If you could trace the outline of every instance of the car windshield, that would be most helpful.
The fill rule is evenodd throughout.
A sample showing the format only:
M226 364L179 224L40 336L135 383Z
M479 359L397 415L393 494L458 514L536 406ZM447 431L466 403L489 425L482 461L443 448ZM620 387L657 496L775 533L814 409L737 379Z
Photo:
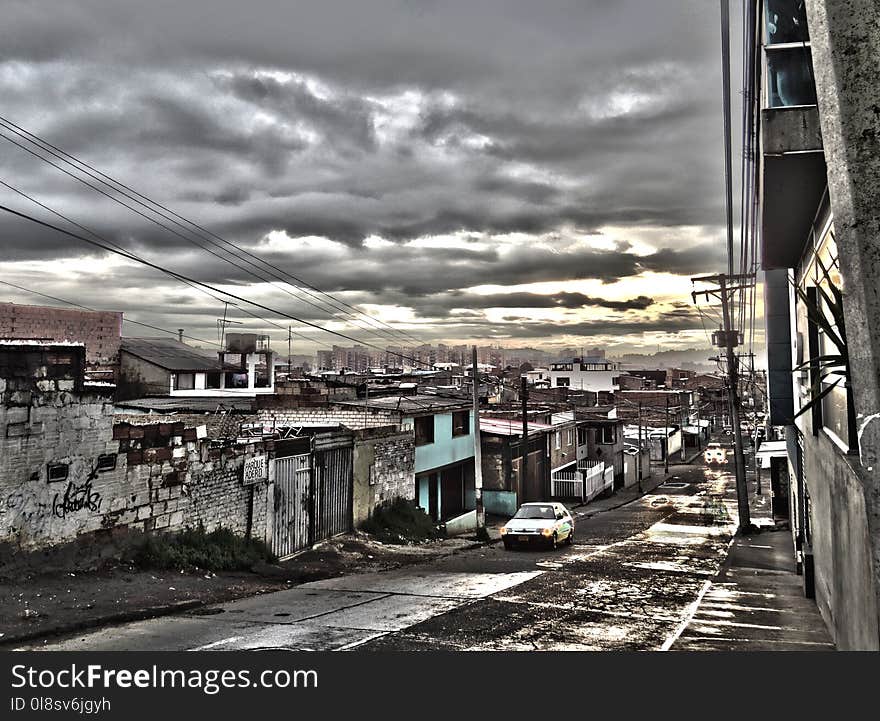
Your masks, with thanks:
M514 517L516 519L555 519L555 513L552 506L546 505L548 506L522 506L517 512Z

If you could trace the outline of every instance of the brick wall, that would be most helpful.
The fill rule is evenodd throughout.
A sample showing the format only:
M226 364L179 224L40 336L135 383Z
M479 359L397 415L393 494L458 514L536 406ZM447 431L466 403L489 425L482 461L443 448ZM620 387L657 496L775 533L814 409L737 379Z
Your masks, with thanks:
M0 540L24 548L41 548L73 540L81 535L123 527L145 531L176 530L201 523L209 530L221 525L242 534L250 527L252 537L267 539L268 482L245 486L242 480L244 463L258 454L270 457L275 450L273 441L223 445L207 437L207 428L182 421L157 422L150 416L133 417L132 422L116 423L112 402L104 395L58 391L57 386L69 380L53 381L55 389L42 390L49 378L0 377ZM8 377L11 366L0 365Z
M19 339L40 339L58 342L65 341L82 342L86 348L86 360L88 368L93 370L114 368L118 365L122 326L122 312L94 311L4 303L0 303L0 338Z
M401 432L395 426L360 430L354 433L353 476L354 487L353 508L354 522L356 526L369 517L377 506L400 497L408 499L415 499L415 439L412 431Z
M347 405L343 406L332 406L325 408L294 408L262 409L258 411L258 419L265 424L279 426L295 426L324 425L335 423L352 429L377 428L399 423L399 416L393 412L370 408L366 410L353 408Z

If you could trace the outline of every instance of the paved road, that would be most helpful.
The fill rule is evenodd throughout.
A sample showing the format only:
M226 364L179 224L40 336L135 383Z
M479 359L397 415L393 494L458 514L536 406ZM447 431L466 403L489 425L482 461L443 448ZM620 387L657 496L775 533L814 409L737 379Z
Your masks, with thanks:
M724 559L730 537L733 481L729 474L696 467L685 467L675 481L628 505L578 521L575 545L554 551L505 551L500 544L451 556L434 562L383 573L355 575L307 584L287 590L177 615L106 628L47 644L32 644L32 648L83 650L205 650L278 648L328 650L413 650L456 649L543 650L658 649L671 645L693 612L697 600Z

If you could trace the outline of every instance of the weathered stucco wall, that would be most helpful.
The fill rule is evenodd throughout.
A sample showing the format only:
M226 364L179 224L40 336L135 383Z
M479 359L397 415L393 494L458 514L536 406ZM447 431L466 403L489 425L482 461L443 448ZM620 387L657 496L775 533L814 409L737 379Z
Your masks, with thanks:
M878 635L869 535L863 490L853 462L857 463L857 458L845 456L822 431L815 437L808 431L804 438L804 475L810 497L812 540L814 557L816 601L838 648L842 650L876 648Z
M355 527L368 518L376 507L397 498L415 499L415 484L414 461L415 451L414 436L412 432L402 432L393 427L384 429L356 431L353 454L353 520Z

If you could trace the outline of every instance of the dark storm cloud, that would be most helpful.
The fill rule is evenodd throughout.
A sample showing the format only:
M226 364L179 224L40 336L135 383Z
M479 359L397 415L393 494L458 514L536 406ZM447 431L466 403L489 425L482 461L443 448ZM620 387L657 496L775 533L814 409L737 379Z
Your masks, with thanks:
M523 292L482 295L473 293L454 292L406 299L401 297L399 302L417 311L420 315L429 317L446 316L451 310L458 309L524 308L547 309L563 309L602 308L621 311L632 310L645 310L654 304L654 299L645 296L641 296L621 301L592 297L579 293L564 292L547 295Z
M578 294L499 293L488 298L463 291L469 287L596 279L609 283L653 271L690 275L717 268L723 249L678 231L696 225L710 239L722 220L715 8L699 0L655 3L633 0L579 2L376 0L366 3L337 0L293 4L155 0L68 0L47 13L31 2L7 0L0 29L2 114L269 261L319 286L364 303L405 305L424 317L453 313L461 332L474 332L488 307L655 312L649 292L626 300L609 300ZM207 282L236 284L246 296L254 279L245 263L210 257L187 240L150 225L0 140L0 175L110 240ZM61 235L1 216L0 235L5 261L72 259L94 251ZM610 227L667 229L668 235L653 253L636 252L620 237L615 251L570 246L566 234ZM273 231L328 238L341 248L297 247L272 251L263 238ZM144 269L114 268L107 275L122 287L149 288L157 274ZM413 247L415 237L468 233L475 247ZM59 223L49 215L0 187L0 201ZM505 249L504 234L534 235L535 243ZM156 304L147 291L141 299L113 299L118 307ZM374 249L363 244L372 235L394 242ZM538 333L531 324L514 324L512 332ZM538 236L560 236L558 248Z

